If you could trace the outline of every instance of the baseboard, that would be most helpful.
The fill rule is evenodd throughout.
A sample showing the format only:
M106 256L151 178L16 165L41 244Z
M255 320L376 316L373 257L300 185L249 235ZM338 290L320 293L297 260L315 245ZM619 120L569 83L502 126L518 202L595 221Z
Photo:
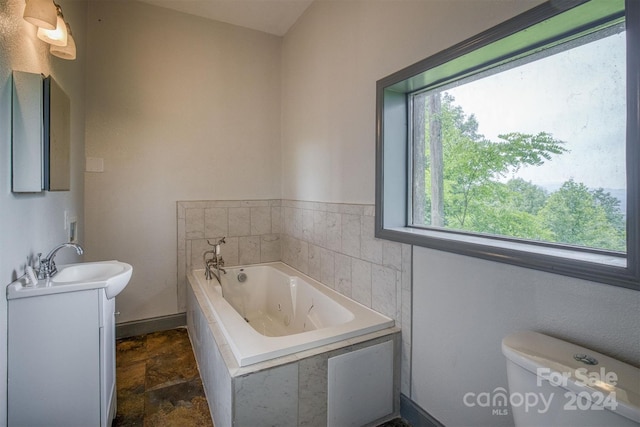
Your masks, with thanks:
M172 315L164 316L116 324L116 339L124 338L172 329L183 326L186 326L186 313L179 313Z
M405 395L400 394L401 417L409 423L413 427L445 427L444 425L428 413Z

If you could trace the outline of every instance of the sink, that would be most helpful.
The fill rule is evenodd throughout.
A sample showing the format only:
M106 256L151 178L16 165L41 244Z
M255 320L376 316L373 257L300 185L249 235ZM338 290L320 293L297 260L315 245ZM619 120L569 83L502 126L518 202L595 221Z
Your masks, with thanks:
M63 265L57 267L58 271L52 278L40 280L34 285L28 282L24 276L7 286L7 299L30 297L53 294L104 288L107 298L111 299L118 295L127 285L131 278L133 269L130 264L114 260L114 261L91 262Z
M105 282L105 290L107 298L111 299L120 293L127 286L132 274L132 265L118 261L105 261L103 262L91 262L65 265L58 267L58 273L53 276L50 280L53 286L75 283L88 283Z

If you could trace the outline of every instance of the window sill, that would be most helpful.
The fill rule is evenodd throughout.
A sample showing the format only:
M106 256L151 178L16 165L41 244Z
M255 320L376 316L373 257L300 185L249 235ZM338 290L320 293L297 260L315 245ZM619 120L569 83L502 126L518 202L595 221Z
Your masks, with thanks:
M593 263L622 268L626 268L626 258L621 256L615 256L608 254L598 254L575 250L568 248L558 248L518 242L499 240L477 236L468 235L406 227L398 227L389 229L394 231L416 235L438 240L446 240L463 244L467 244L494 248L501 251L514 251L563 259Z
M627 257L608 254L602 254L586 252L569 248L558 248L526 243L492 239L479 236L459 234L439 231L406 227L391 227L376 230L376 237L380 238L484 259L578 278L603 283L635 289L638 289L637 277L627 268Z

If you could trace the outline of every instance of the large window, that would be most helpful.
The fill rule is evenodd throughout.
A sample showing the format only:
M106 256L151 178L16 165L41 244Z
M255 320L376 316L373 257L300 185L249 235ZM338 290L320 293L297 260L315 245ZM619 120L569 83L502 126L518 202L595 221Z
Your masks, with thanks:
M378 137L376 234L380 237L470 255L632 288L640 288L638 281L638 87L638 5L614 0L593 0L585 2L550 2L378 82ZM557 4L572 6L558 11Z

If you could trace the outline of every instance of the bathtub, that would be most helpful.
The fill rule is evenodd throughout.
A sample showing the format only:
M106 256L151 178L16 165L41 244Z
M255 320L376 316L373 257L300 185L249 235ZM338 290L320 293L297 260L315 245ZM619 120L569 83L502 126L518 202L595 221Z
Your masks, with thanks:
M393 327L393 320L346 297L283 263L278 262L228 268L221 278L222 286L215 279L205 280L204 270L193 270L189 276L193 287L198 287L206 297L206 303L226 339L239 367L246 366Z

